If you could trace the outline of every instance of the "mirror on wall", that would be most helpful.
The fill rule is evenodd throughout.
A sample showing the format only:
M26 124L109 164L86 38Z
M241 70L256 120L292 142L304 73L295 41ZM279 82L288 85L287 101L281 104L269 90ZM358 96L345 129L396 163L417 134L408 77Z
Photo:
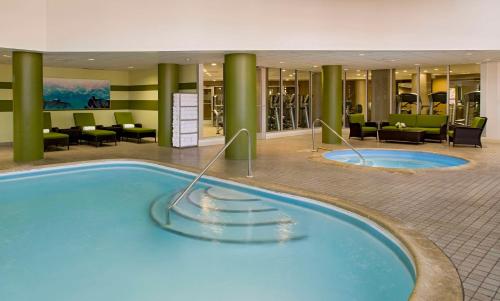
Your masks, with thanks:
M450 79L449 88L450 118L452 122L456 124L469 126L471 123L473 118L480 115L480 64L466 64L462 65L450 65Z
M267 122L267 131L270 132L275 131L279 131L282 129L281 106L281 70L278 68L267 68L267 106L266 110Z
M223 65L212 63L203 65L204 78L203 87L203 111L202 118L203 116L202 125L202 137L209 137L224 136L224 89L223 85L224 81L223 72Z
M395 83L396 105L396 113L405 114L417 114L417 103L418 95L417 93L416 70L412 68L408 68L406 69L396 69L395 74Z
M357 69L355 70L347 70L345 74L346 79L345 88L345 108L346 114L362 113L366 114L366 101L367 97L366 82L366 70Z
M297 77L298 96L296 100L296 112L297 128L310 128L311 121L311 107L312 109L311 100L311 72L307 71L296 71Z
M282 104L283 102L282 109L283 114L282 117L282 124L283 130L292 130L296 129L297 125L296 113L297 109L296 78L296 74L295 70L282 69Z

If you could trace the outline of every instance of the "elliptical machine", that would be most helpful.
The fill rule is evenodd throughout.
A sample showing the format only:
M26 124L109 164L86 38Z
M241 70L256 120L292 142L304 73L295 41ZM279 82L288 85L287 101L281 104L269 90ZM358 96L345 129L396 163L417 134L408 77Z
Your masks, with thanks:
M283 129L294 129L296 128L295 119L295 94L290 94L292 95L286 95L285 98L284 105L284 109L285 113L283 117Z
M299 123L299 127L305 128L309 128L310 126L310 95L300 96L300 111L299 120L298 125Z
M268 127L268 131L280 131L281 129L280 114L280 96L281 95L278 94L274 95L270 95L268 101L268 121L267 123Z

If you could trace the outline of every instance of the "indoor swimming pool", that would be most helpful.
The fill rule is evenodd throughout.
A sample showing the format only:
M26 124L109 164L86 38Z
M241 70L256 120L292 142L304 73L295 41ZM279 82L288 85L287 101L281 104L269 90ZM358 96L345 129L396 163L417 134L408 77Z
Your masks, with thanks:
M170 213L170 222L166 225L165 206L178 191L186 187L195 175L183 171L148 163L129 161L112 161L45 168L29 171L0 174L0 300L222 300L407 300L415 286L416 272L408 251L393 235L367 219L342 209L313 200L270 191L209 177L204 178Z
M418 151L397 150L375 149L359 149L357 150L365 160L364 164L359 155L351 150L340 150L330 151L323 154L324 158L343 163L368 166L373 167L380 167L398 169L417 169L440 168L458 167L469 163L469 161L458 157L428 152Z

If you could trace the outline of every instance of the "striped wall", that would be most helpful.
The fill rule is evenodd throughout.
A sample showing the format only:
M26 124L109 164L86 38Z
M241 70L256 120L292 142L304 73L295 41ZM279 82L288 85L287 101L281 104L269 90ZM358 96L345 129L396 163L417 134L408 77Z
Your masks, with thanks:
M92 110L98 124L110 125L114 123L114 111L132 111L135 121L143 123L145 127L157 128L158 89L157 69L122 71L77 69L44 67L44 77L76 78L83 79L96 79L109 80L111 87L111 109ZM12 104L12 67L8 65L0 65L0 142L11 142L13 129ZM181 65L179 71L179 91L186 93L196 93L197 85L197 65ZM74 126L73 113L80 112L76 110L51 111L53 125L63 128Z

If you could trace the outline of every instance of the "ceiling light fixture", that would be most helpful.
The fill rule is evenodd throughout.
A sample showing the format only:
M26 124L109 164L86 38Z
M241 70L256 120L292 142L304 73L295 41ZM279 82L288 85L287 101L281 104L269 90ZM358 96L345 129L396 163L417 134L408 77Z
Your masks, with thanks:
M286 62L281 61L278 63L283 64Z
M408 71L406 70L402 71L406 73Z
M211 63L211 66L217 66L217 64L215 63Z
M418 63L413 64L416 66L420 66L420 64Z
M344 71L348 71L350 69L346 68L345 67Z
M471 56L473 54L469 52L465 54L468 56Z
M422 71L425 73L426 73L429 71L427 70Z
M357 74L357 76L361 76L361 74Z
M363 53L359 53L359 56L365 56L365 54Z
M313 68L317 68L319 66L315 65L314 64Z
M451 70L448 72L453 73L453 71Z
M395 74L398 74L400 72L396 71Z
M129 66L128 69L134 69L136 67L132 66Z
M189 58L185 58L185 59L187 62L191 61L191 58L187 57Z
M282 72L286 72L286 69L282 69Z
M89 58L88 61L95 61L95 59L93 58Z
M6 58L11 58L11 56L6 54L1 55Z

